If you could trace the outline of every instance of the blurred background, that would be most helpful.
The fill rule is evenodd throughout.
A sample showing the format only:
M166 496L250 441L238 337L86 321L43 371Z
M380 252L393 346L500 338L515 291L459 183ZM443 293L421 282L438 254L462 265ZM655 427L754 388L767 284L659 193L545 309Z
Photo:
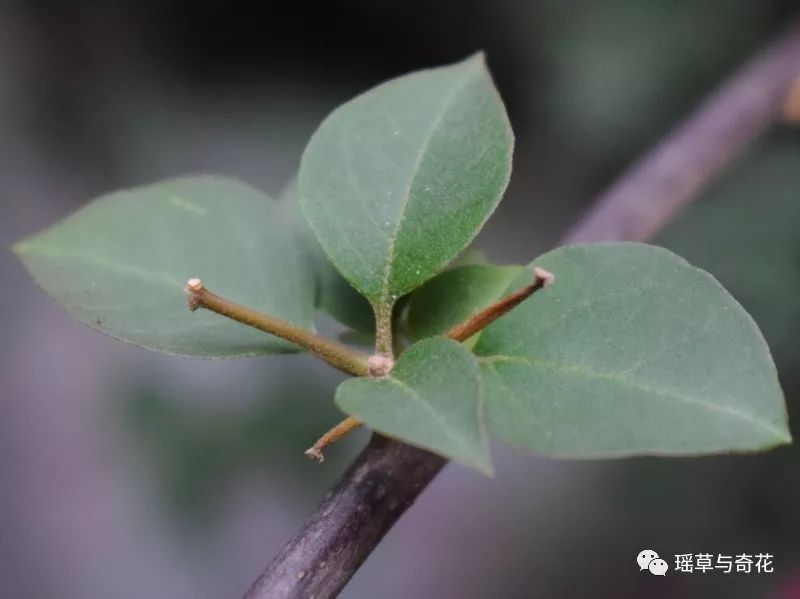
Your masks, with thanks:
M496 263L526 263L551 245L614 176L678 122L714 86L787 24L797 6L795 0L605 0L498 0L486 2L396 0L305 3L306 12L286 13L287 3L197 0L48 2L0 1L0 247L47 226L103 192L200 170L233 175L274 193L293 175L305 142L324 115L341 102L390 76L452 61L484 48L517 135L515 170L507 196L477 242ZM367 439L362 433L331 450L322 467L304 458L303 449L340 417L330 400L340 376L305 356L205 362L158 355L117 343L74 322L35 286L9 251L2 249L0 264L0 597L12 599L238 598L303 520ZM494 480L450 464L391 532L342 594L351 598L726 597L800 598L800 446L749 456L578 462L547 460L498 446ZM715 274L754 315L774 349L792 416L797 416L800 387L800 129L776 124L656 240ZM675 574L674 553L772 553L774 574ZM641 549L654 549L671 564L664 579L639 572L634 559Z

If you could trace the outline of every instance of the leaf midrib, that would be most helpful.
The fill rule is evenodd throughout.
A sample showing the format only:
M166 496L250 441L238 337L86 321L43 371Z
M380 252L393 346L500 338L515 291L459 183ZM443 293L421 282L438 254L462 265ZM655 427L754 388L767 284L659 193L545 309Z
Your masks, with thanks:
M515 356L500 354L490 356L478 357L478 362L494 365L495 362L513 362L520 363L533 367L539 367L549 369L563 373L570 373L592 379L609 381L621 387L625 387L666 399L673 399L689 404L699 406L709 411L723 414L748 423L767 431L781 439L787 439L786 434L769 423L753 418L750 414L722 405L705 402L697 398L670 390L661 390L631 378L612 373L599 371L588 368L584 365L553 361L524 356Z
M392 376L388 376L385 380L392 382L411 395L413 400L417 401L429 414L437 420L445 434L459 446L465 453L465 455L473 455L468 440L462 437L457 430L452 428L444 417L423 397L418 392L401 380Z
M399 235L411 197L411 191L417 178L424 157L431 142L442 123L445 116L452 104L474 75L471 70L460 84L453 89L443 102L440 111L432 122L418 153L415 159L405 191L402 205L394 228L388 239L387 256L383 279L381 283L380 304L385 306L389 304L389 280L392 274L395 256L397 239Z

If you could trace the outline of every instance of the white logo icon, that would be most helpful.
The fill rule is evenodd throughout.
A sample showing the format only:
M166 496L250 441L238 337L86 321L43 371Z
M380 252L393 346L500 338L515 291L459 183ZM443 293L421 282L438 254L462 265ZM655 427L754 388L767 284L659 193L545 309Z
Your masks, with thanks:
M651 560L648 566L649 571L654 575L660 576L664 576L668 568L667 562L665 560L658 558Z
M664 560L659 558L658 554L652 550L642 550L637 557L637 562L641 570L649 570L653 575L664 576L668 568L667 562Z

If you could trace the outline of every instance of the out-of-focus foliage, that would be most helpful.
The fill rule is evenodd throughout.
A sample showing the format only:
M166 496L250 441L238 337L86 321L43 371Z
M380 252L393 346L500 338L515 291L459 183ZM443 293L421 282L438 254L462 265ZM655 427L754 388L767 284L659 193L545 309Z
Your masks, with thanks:
M320 493L342 467L350 452L343 448L329 454L326 471L316 470L328 482L299 475L316 467L302 453L303 447L311 445L318 435L341 417L328 395L328 385L302 379L290 384L269 385L257 384L249 407L232 410L219 406L199 406L180 389L178 398L152 386L132 392L118 406L117 420L144 453L139 457L152 466L152 478L168 514L180 525L202 532L221 519L227 508L226 499L235 489L240 479L255 471L285 481L279 492L288 495ZM351 441L359 444L360 435Z
M741 27L741 23L760 23L775 9L769 2L731 2L727 0L653 0L645 2L618 0L595 2L588 0L546 0L541 6L548 25L544 28L542 44L552 77L543 91L553 118L550 124L561 142L574 152L596 161L628 159L632 149L639 148L655 133L661 131L690 106L694 98L707 89L708 81L746 57L759 33L757 28Z

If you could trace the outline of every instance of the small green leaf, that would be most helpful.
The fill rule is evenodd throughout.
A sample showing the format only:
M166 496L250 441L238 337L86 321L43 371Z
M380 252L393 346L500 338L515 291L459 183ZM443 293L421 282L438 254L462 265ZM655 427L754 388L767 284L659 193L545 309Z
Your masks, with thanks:
M565 247L546 254L534 262L555 274L555 285L535 295L485 330L476 347L484 380L489 433L493 436L545 454L564 457L590 457L650 454L684 455L761 449L790 442L785 405L770 352L755 323L744 310L709 274L693 267L667 250L642 244L624 243ZM511 288L522 286L526 281L519 279Z
M338 272L326 256L304 217L300 213L296 180L292 181L281 194L280 201L291 214L292 221L297 229L300 240L305 245L305 249L315 275L316 288L315 307L331 316L341 323L360 333L375 334L375 320L373 311L368 301L353 288Z
M347 280L385 314L394 301L435 274L469 244L497 205L510 177L513 137L503 105L480 54L455 65L415 73L386 82L338 108L322 123L304 152L299 175L302 208L325 252Z
M207 311L189 312L183 289L189 277L200 277L210 289L230 299L302 326L311 326L313 312L314 280L284 211L274 201L246 184L224 177L196 176L170 180L103 196L48 230L20 242L13 248L40 285L80 321L117 339L166 353L205 357L229 357L293 351L297 348L277 338Z
M503 267L484 264L472 264L453 268L445 271L426 283L412 294L409 303L407 326L409 335L415 340L444 334L455 326L503 297L510 284L523 271L530 272L523 267L515 266ZM473 347L480 335L479 332L466 342L468 347Z
M332 266L323 255L321 261L316 263L319 269L316 271L317 281L316 307L331 316L339 322L356 331L368 335L374 335L375 329L375 319L373 310L369 304Z
M358 378L347 380L336 391L336 403L342 410L378 431L443 455L487 474L492 472L488 444L483 424L483 410L479 370L474 356L457 342L442 338L432 338L412 345L398 360L391 374L381 378Z
M460 254L450 263L449 267L453 268L457 266L461 266L477 264L488 264L489 262L486 252L474 246L470 246Z

